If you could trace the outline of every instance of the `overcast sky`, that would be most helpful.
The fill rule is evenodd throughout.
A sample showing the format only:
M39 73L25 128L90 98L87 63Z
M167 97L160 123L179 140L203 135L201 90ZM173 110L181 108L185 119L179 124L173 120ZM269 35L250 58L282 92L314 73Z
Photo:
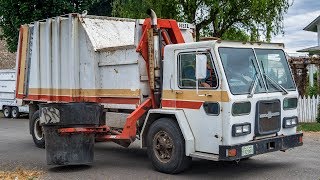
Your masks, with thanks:
M272 38L272 42L280 42L285 43L286 51L291 55L301 55L293 52L301 49L318 45L317 38L317 33L315 32L304 31L303 28L305 27L320 15L320 0L294 0L293 5L289 9L287 13L284 18L284 28L285 34L276 36Z

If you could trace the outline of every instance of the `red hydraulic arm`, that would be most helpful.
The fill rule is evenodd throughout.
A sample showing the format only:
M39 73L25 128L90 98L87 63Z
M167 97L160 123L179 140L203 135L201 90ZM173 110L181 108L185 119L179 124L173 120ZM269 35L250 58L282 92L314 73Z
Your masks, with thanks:
M175 20L165 19L158 19L157 29L161 29L161 33L166 44L168 44L171 42L173 43L171 44L185 43L184 39L176 21ZM142 31L143 31L141 39L137 48L137 52L140 52L146 62L148 62L148 40L147 31L152 28L151 27L151 20L152 19L148 18L144 21L144 23L142 27ZM167 32L167 33L164 32L168 31Z
M159 57L163 57L163 50L164 46L168 44L172 44L185 43L184 39L176 21L175 20L167 19L159 19L158 17L157 22L157 28L162 36L161 41L164 45L160 44L161 48L161 56ZM152 30L151 19L152 18L148 18L147 20L146 18L142 27L142 36L136 51L141 53L142 56L146 62L146 66L148 74L149 84L152 80L153 77L150 76L149 68L150 62L148 51L149 49L148 40L148 31ZM151 92L150 93L150 97L152 101L152 108L158 108L155 101L155 96L153 88L150 88Z

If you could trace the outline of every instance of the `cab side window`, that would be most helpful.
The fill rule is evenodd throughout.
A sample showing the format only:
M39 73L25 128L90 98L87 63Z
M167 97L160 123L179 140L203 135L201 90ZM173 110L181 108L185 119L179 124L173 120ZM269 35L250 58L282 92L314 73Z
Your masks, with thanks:
M189 53L181 53L178 55L179 75L179 87L182 88L196 88L196 79L195 75L196 63L196 52L191 52ZM212 59L210 53L205 52L207 53L202 53L207 56L207 77L203 79L198 80L199 89L200 88L217 88L218 86L218 79L216 73L216 71L212 63Z

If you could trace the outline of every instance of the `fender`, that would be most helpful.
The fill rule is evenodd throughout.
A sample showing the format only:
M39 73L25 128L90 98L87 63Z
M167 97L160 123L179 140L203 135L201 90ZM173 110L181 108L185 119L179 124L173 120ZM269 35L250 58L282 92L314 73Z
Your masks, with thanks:
M149 128L152 123L158 119L162 117L166 117L171 118L176 121L177 121L184 138L185 142L185 147L186 155L189 156L190 154L195 152L195 149L194 136L192 132L187 119L183 110L165 109L153 109L149 110L142 129L141 132L140 136L141 138L141 142L140 146L142 147L146 147L146 136Z

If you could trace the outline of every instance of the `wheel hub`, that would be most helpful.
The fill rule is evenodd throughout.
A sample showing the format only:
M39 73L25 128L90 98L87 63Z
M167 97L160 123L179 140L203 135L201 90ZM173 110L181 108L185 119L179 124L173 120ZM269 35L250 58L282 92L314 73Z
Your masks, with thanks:
M8 109L4 109L4 114L6 117L9 116L9 110Z
M12 114L15 118L17 114L17 113L14 109L12 112Z
M162 162L165 163L169 162L172 157L172 155L174 148L173 142L171 138L168 133L164 131L160 131L154 136L153 143L153 150L158 159Z
M34 132L35 136L37 139L38 140L42 140L43 138L43 132L44 134L43 128L44 127L40 126L40 119L38 119L40 118L36 119L34 127Z

